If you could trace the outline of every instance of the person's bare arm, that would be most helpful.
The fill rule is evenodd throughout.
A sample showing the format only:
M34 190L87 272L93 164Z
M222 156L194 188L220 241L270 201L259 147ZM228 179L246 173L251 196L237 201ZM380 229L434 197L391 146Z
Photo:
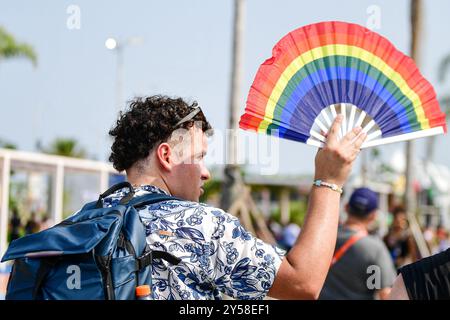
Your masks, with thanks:
M318 298L328 272L335 247L339 214L340 194L328 188L322 188L313 187L310 196L307 214L302 231L294 246L283 261L278 271L273 285L269 291L268 296L280 299L314 299ZM358 128L347 134L341 141L337 141L338 133L340 129L341 118L339 117L333 124L328 134L326 146L317 153L315 163L316 168L315 178L342 186L348 177L351 167L359 152L366 135Z
M411 233L408 237L407 246L408 244L410 254L411 262L414 262L418 260L419 256L417 249L417 245L415 240Z
M391 291L389 296L389 300L409 300L409 298L403 279L402 274L398 275L394 283Z
M377 297L378 295L379 300L388 300L391 290L391 288L389 287L385 288L380 289L377 293Z

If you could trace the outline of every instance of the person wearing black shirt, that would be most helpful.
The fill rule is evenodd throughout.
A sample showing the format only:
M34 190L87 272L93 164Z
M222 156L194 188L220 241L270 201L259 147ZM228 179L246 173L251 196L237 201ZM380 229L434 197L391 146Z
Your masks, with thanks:
M399 270L399 274L394 284L390 295L390 299L397 300L446 300L450 299L450 248L445 251L420 260L414 263L405 266Z

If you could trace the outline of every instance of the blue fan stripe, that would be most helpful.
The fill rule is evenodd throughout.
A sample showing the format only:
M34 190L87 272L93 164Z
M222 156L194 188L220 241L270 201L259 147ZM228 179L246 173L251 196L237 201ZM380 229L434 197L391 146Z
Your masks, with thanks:
M298 84L292 93L282 111L281 116L281 120L286 123L291 123L296 128L300 124L302 133L308 133L316 117L322 109L336 103L351 103L359 107L366 106L364 109L378 124L383 134L392 133L394 122L401 128L400 132L411 132L411 127L406 115L406 110L392 94L374 79L366 74L354 68L342 67L331 67L314 72ZM297 108L308 108L307 117L303 117L297 121L292 121L290 114L298 114ZM302 99L312 91L314 94L308 98L309 103L305 104ZM303 123L307 118L309 127ZM373 99L375 95L380 99ZM332 86L323 85L325 83Z
M287 120L290 128L300 132L309 132L313 124L315 118L321 110L317 106L317 101L316 99L317 93L312 90L310 90L298 104L290 120ZM384 137L386 137L401 133L409 132L401 125L393 112L388 108L386 108L384 116L386 120L377 124L379 125ZM330 86L339 86L344 89L358 91L369 96L373 91L357 82L349 80L340 80L334 79L317 85L317 88L321 90L329 90ZM385 103L380 97L373 93L367 100L367 104L377 104L381 105ZM352 103L352 100L347 97L343 97L341 101L330 101L330 104L339 102L348 103ZM302 122L298 120L302 118Z

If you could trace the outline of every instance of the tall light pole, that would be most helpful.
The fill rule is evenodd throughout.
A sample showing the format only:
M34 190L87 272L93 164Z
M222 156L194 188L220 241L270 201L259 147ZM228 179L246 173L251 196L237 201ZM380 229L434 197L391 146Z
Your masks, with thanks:
M234 5L234 17L232 59L231 86L230 93L229 123L228 140L227 161L224 172L223 190L221 200L221 207L225 210L229 209L231 205L237 198L241 192L242 180L240 169L237 163L237 135L239 116L239 109L241 94L240 89L242 77L243 36L244 22L244 0L235 0Z
M120 111L122 107L123 99L124 93L123 95L124 71L124 48L129 45L138 45L142 44L143 40L141 37L130 37L123 41L119 41L114 38L108 38L105 42L105 46L107 49L115 51L117 56L116 71L116 89L115 87L116 99L115 103L116 105L116 112Z

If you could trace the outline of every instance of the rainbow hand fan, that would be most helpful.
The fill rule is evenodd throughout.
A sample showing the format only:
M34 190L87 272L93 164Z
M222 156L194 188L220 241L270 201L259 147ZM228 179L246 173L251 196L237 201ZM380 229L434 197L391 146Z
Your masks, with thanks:
M420 73L413 60L399 51L385 38L359 25L340 22L323 22L302 27L286 35L273 47L273 56L260 66L249 92L245 111L240 120L240 128L269 134L321 147L325 141L324 133L328 132L333 120L341 112L343 119L340 135L341 137L358 125L368 134L362 148L445 133L447 131L445 115L440 109L433 87Z

